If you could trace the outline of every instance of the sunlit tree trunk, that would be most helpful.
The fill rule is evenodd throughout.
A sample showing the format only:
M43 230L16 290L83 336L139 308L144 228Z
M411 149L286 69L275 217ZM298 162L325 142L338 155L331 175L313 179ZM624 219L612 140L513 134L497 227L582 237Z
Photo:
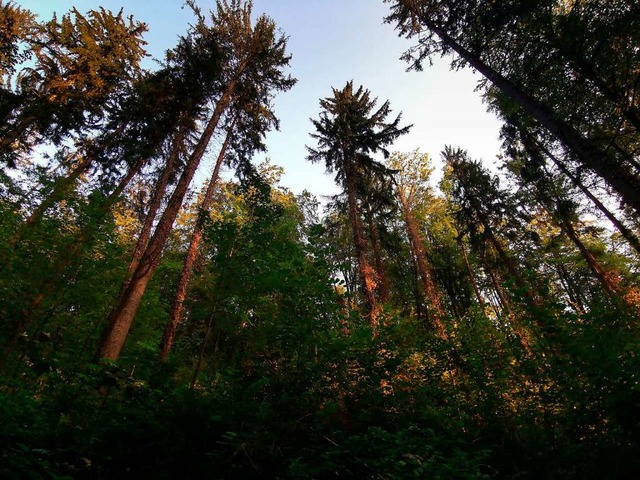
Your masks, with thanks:
M443 323L444 314L440 294L434 281L427 260L426 253L424 247L424 237L420 234L413 215L407 202L402 193L402 189L398 189L400 202L412 252L427 300L430 307L428 313L429 319L439 337L446 339L448 336Z
M184 147L184 135L185 131L182 127L175 136L170 154L157 181L155 183L151 200L149 203L148 210L134 249L127 273L129 277L123 285L125 289L131 276L136 269L148 244L156 218L166 192L170 179L175 172L180 152Z
M389 292L387 277L383 260L382 250L380 241L379 230L371 211L367 211L367 219L371 241L377 278L378 290L381 302L385 302L388 300Z
M209 214L213 201L213 197L219 176L219 174L229 143L231 135L233 135L233 123L227 132L224 142L221 147L217 160L204 196L199 209L198 217L184 261L175 296L170 312L170 317L164 331L160 346L160 352L159 359L165 362L173 345L177 328L182 320L184 308L184 304L198 254L200 245L202 238L205 217Z
M368 248L361 222L360 213L357 196L357 188L355 184L355 176L353 172L347 171L346 186L349 218L353 235L355 252L364 299L371 326L375 329L378 324L379 307L376 298L375 293L377 285L376 280L376 272L370 264L367 258L367 252Z
M98 351L98 357L113 360L117 359L123 346L138 309L141 300L160 260L162 252L170 233L192 179L213 134L224 112L229 104L236 85L235 80L229 86L218 102L211 117L204 130L193 152L187 162L165 210L159 221L155 231L146 248L120 300L110 316L108 325L102 337Z

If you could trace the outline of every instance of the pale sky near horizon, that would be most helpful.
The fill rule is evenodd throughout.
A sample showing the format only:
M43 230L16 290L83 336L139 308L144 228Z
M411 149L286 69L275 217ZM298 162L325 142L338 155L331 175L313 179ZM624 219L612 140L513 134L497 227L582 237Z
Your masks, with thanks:
M318 196L336 194L338 190L331 175L325 175L324 165L313 165L306 161L306 145L315 145L309 134L314 130L309 118L317 118L320 112L319 99L332 95L331 87L342 88L348 80L363 86L382 102L389 99L394 114L402 112L403 124L414 124L411 132L397 140L390 150L407 151L418 149L429 154L437 168L442 167L438 157L446 144L467 149L473 158L482 160L488 167L494 163L500 147L499 134L500 123L493 114L487 113L479 93L474 90L479 77L469 70L449 71L449 59L436 59L433 66L426 65L423 72L406 72L406 64L398 58L413 43L398 37L392 25L382 23L390 8L381 0L254 0L254 14L266 13L289 38L288 49L292 56L290 73L299 81L291 91L279 94L275 101L275 111L281 122L280 131L269 133L267 139L268 153L256 155L256 163L268 157L276 164L284 167L286 173L281 183L296 193L306 189ZM181 0L17 0L20 6L38 14L41 20L48 20L54 11L62 14L74 6L82 13L100 6L115 12L123 7L124 13L148 24L150 29L145 36L148 51L154 58L161 58L164 51L174 46L179 35L185 33L192 16ZM217 151L212 147L199 178L205 178ZM198 4L205 10L213 7L214 1L198 0Z

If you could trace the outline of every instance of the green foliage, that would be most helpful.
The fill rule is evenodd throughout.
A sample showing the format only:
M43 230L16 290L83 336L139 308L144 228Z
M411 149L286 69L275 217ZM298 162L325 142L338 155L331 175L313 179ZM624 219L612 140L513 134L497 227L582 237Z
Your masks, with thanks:
M553 153L563 153L537 125L511 123L505 138L509 173L518 175L522 188L514 191L462 151L448 149L440 197L429 183L432 167L420 152L394 155L386 167L373 158L407 129L391 120L388 102L378 108L366 90L348 85L323 101L309 159L323 162L352 196L348 215L339 197L321 218L317 200L307 193L297 197L278 184L284 171L268 162L253 168L250 155L263 148L264 133L278 123L272 111L273 92L287 90L295 82L282 71L289 64L285 39L265 15L252 22L251 3L220 1L210 20L191 4L197 20L156 72L140 75L142 24L102 10L82 16L76 11L42 24L11 3L0 5L0 64L3 125L0 134L5 161L18 160L15 170L0 170L0 475L7 479L260 478L322 479L326 478L441 479L637 478L640 474L640 338L632 294L637 294L638 263L600 224L585 221L586 206L561 174L574 171L571 155L554 162ZM522 63L527 56L505 55L505 66L546 102L558 102L558 112L602 142L616 113L625 117L614 150L633 149L633 104L606 107L604 88L596 78L615 84L633 75L619 60L637 34L624 2L589 1L531 6L525 2L397 2L438 6L459 35L470 35L487 56L503 52L494 43L510 34L528 56L536 46L546 55L550 72L562 72L561 54L576 75L552 85ZM175 177L190 154L199 123L227 86L236 81L234 133L226 162L238 166L241 181L220 184L210 212L202 213L196 204L185 206L144 296L123 355L115 362L94 363L93 353L118 294L147 206L149 179L176 143ZM158 362L158 345L169 315L191 229L201 219L204 236L170 360ZM390 292L373 325L357 308L358 276L351 235L359 222L361 256L385 270ZM426 256L442 297L444 334L436 335L430 325L434 311L419 289L417 255ZM629 298L620 303L599 283L582 250L565 238L571 228ZM583 74L579 46L590 53L599 92L592 96L573 80ZM422 249L412 248L401 215L404 201L411 207ZM567 112L565 90L585 95L574 112ZM138 182L114 187L123 165ZM492 93L488 100L510 114L514 105ZM534 26L543 27L541 39L522 39ZM76 170L90 152L96 169ZM421 55L440 44L428 35ZM398 198L391 196L390 176L395 175ZM52 148L49 159L31 147ZM79 146L65 140L87 135ZM29 69L19 69L30 56L35 62Z

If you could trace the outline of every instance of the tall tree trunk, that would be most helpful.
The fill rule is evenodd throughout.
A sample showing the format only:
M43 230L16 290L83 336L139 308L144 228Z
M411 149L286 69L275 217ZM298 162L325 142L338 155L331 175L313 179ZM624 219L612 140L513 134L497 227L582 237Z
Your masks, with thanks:
M349 217L353 234L354 244L361 284L364 296L364 300L371 326L375 329L378 325L379 306L376 300L375 291L377 286L376 281L376 272L371 266L367 258L367 243L365 238L360 216L360 213L357 201L357 189L353 172L347 172L346 186Z
M128 278L126 284L135 271L148 244L153 226L166 191L169 181L175 170L180 151L183 147L186 128L181 126L174 139L171 152L155 185L153 195L149 204L148 211L142 226L128 269Z
M126 276L120 287L109 318L115 315L115 310L121 303L128 287L138 266L148 244L150 239L153 226L155 220L166 192L169 181L176 168L176 165L180 152L184 145L184 139L186 131L186 127L180 126L176 133L172 144L171 151L155 184L153 194L135 247L128 267Z
M584 165L603 178L620 196L624 203L633 208L638 216L640 213L640 180L628 168L612 159L589 140L585 138L570 125L554 117L552 111L526 93L522 89L488 65L477 55L468 50L445 31L434 23L429 16L420 12L416 0L400 0L404 5L430 30L440 38L443 43L453 50L505 94L522 107L526 112L560 140L579 158Z
M546 156L551 159L558 169L594 204L620 233L635 250L640 254L640 241L636 235L613 214L568 168L559 158L553 154L543 145L536 141L537 145Z
M222 115L230 103L237 81L232 81L223 95L218 102L211 117L204 130L193 152L189 158L165 210L151 239L141 258L135 271L120 300L110 316L108 325L102 337L97 355L100 358L114 360L118 358L136 314L141 300L160 260L163 249L169 236L189 186Z
M457 242L458 246L462 254L468 278L475 294L477 300L480 307L484 309L484 301L477 283L467 255L466 249L462 240L462 236L457 236Z
M386 273L382 256L382 252L379 234L379 230L376 224L370 209L367 213L367 218L370 234L376 272L377 274L378 291L380 296L380 300L384 303L388 300L389 290Z
M514 280L516 285L523 295L525 300L529 306L535 309L538 309L542 307L542 302L532 289L521 273L519 269L511 257L507 253L501 243L495 235L488 222L480 212L480 210L477 210L480 215L487 237L511 276Z
M195 366L190 384L190 389L194 389L196 385L198 377L202 367L206 350L209 340L212 326L213 322L213 316L211 316L208 321L202 345L199 353L197 362Z
M584 303L583 303L572 282L565 267L561 264L557 264L556 269L560 283L566 294L569 299L569 303L574 309L577 313L581 314L585 313Z
M501 314L495 313L501 317L505 312L511 328L518 340L524 351L530 356L533 354L531 346L532 340L531 342L532 335L529 328L523 325L521 321L517 318L512 309L510 303L502 287L502 282L496 270L489 265L485 255L484 260L485 271L487 271L492 283L496 295L502 307Z
M444 313L439 292L435 284L428 264L424 247L424 240L419 231L409 205L400 188L398 188L399 197L410 244L426 297L428 301L429 307L428 315L434 329L439 337L446 340L448 336L443 323Z
M184 307L184 303L196 260L198 255L199 247L203 234L204 220L210 211L213 200L213 196L218 179L220 170L233 132L234 123L233 121L227 132L225 139L221 148L205 194L199 209L198 217L184 261L175 296L170 313L170 317L164 331L160 346L160 352L159 357L160 361L166 361L173 344L177 328L182 319Z
M627 289L622 286L620 276L617 272L608 270L602 265L598 261L592 253L581 240L570 221L566 220L561 220L558 224L563 231L576 246L582 255L590 269L596 277L603 288L611 297L622 300L629 308L637 313L640 313L640 296L638 293L637 288Z
M493 287L494 297L497 298L497 304L500 308L500 313L494 308L498 317L504 312L510 313L512 309L509 301L503 290L501 281L492 265L490 265L487 257L486 244L482 249L481 258L484 269L491 281Z

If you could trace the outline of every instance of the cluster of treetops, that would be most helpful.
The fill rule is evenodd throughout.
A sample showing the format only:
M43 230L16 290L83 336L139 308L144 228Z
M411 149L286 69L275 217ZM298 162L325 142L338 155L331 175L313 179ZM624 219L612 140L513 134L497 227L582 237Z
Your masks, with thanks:
M279 126L272 99L295 86L286 39L268 15L253 16L251 1L221 0L206 14L190 1L195 21L153 70L143 69L145 24L105 9L67 13L44 22L12 2L0 2L0 363L3 380L1 418L27 397L30 406L64 412L61 385L76 388L97 411L90 424L132 398L151 403L152 395L188 386L189 400L157 402L176 410L207 397L230 416L210 428L226 441L207 439L236 460L214 456L223 478L242 478L278 467L293 478L328 478L338 470L359 478L415 478L435 472L443 478L534 477L542 470L560 475L614 477L639 472L640 424L639 344L640 296L640 4L619 0L545 1L390 0L387 21L416 43L403 57L417 71L435 55L451 55L453 68L472 68L483 76L479 87L488 106L503 122L499 176L458 148L449 146L441 154L445 170L436 191L429 157L419 151L390 153L393 142L411 128L367 90L350 82L320 101L306 161L324 163L342 190L323 208L308 192L297 196L278 184L283 170L267 162L257 166L251 160L265 149L265 134ZM113 455L99 459L98 448L71 460L28 443L20 421L8 422L13 438L0 437L3 448L19 437L31 462L10 464L100 478L116 476ZM269 456L259 429L244 431L235 403L259 423L263 406L279 423L266 428L274 438ZM208 151L217 158L201 189L193 182ZM600 460L577 465L575 459L589 450ZM223 167L235 168L237 181L219 179ZM307 443L309 455L294 451L296 441ZM74 426L89 414L73 410ZM508 438L521 440L522 448L509 445ZM67 427L44 423L55 433Z

